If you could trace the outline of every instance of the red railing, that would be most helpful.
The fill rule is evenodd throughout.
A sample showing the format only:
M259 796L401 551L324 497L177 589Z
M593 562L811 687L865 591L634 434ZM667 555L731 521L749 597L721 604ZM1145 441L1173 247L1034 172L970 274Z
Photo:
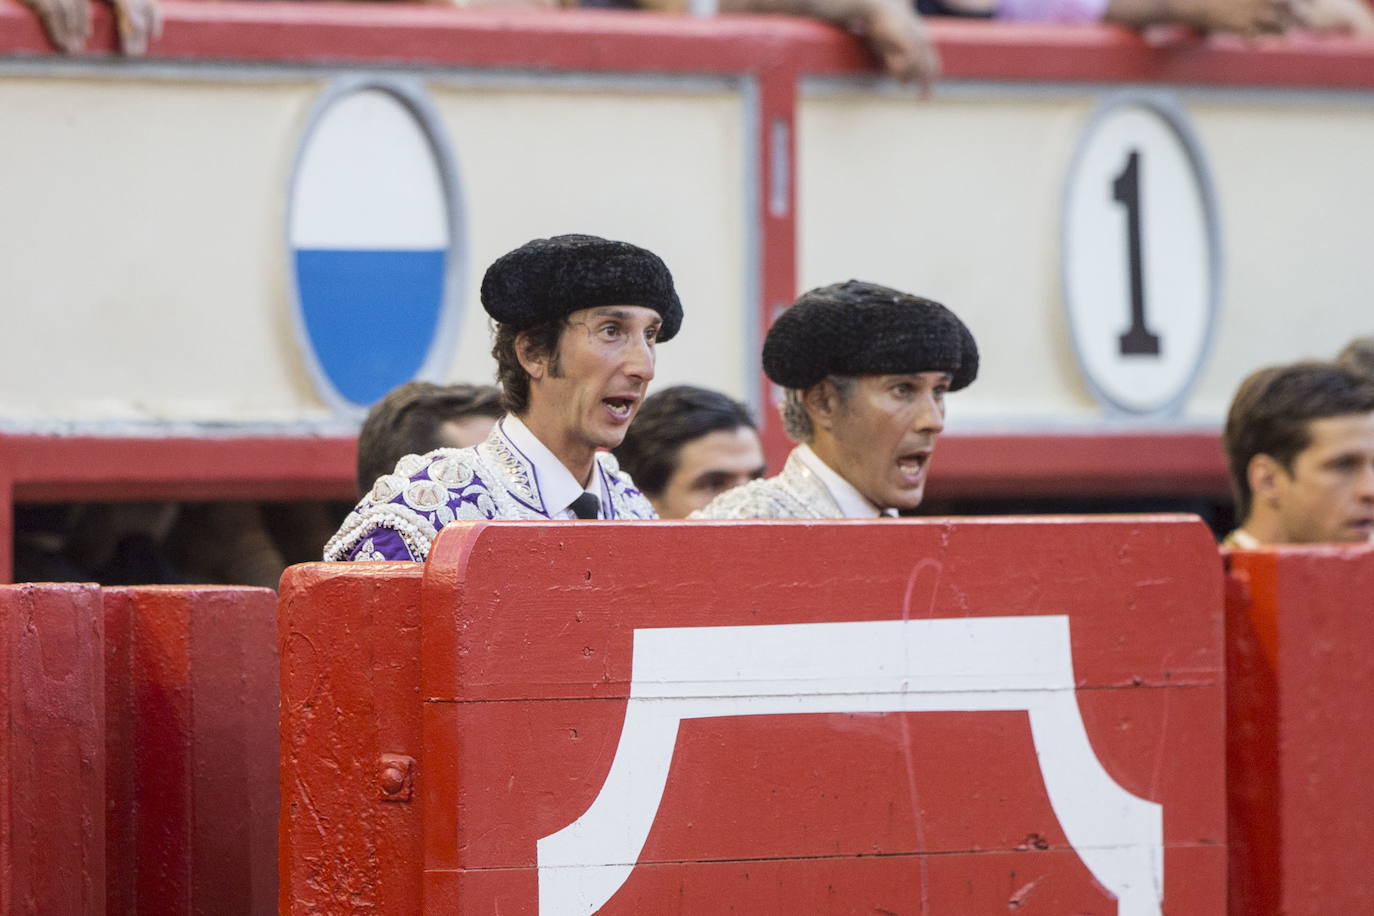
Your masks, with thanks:
M775 16L721 16L713 19L605 11L496 11L397 3L353 4L164 0L164 35L150 45L150 58L362 64L389 63L605 72L853 74L873 69L860 41L839 29L809 20ZM1374 40L1291 37L1251 43L1231 38L1203 39L1182 30L1165 30L1144 38L1112 26L1036 26L938 19L930 23L948 78L1044 81L1130 82L1324 88L1374 88ZM0 54L54 54L32 14L15 0L0 0ZM115 48L110 8L96 5L89 54L107 55Z

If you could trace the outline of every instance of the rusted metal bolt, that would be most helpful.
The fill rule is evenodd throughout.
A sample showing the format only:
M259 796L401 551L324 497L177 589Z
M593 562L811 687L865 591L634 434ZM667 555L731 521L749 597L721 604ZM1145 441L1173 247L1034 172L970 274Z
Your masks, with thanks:
M400 802L409 802L413 796L415 760L411 757L404 754L381 754L378 764L378 781L381 801Z
M407 775L404 769L398 765L393 763L386 766L381 777L381 785L382 791L389 795L397 794L405 788Z

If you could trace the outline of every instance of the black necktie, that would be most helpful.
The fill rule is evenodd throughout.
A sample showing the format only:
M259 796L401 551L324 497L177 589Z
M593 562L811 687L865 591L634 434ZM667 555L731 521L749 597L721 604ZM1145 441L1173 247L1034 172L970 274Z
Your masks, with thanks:
M571 508L578 519L597 519L599 515L599 500L597 496L585 491L572 502Z

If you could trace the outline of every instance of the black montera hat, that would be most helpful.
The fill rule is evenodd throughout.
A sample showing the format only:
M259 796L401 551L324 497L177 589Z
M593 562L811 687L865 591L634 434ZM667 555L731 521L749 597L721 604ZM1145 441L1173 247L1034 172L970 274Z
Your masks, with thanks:
M941 371L952 374L951 392L965 387L977 377L979 352L971 332L957 316L937 302L878 285L852 280L808 291L779 317L768 333L763 350L763 367L770 380L786 388L805 389L832 375L849 376Z
M497 321L520 330L589 307L613 305L636 305L656 310L663 320L657 340L668 341L679 331L683 311L668 268L656 254L634 245L593 236L573 234L533 240L497 259L487 271L481 286L481 299L486 312Z

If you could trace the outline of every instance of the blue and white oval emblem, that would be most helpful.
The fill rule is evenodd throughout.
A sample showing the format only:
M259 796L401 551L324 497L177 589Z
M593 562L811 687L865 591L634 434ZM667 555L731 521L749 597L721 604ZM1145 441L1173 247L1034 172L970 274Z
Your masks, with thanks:
M457 185L451 155L423 94L408 84L370 81L338 84L325 92L303 140L291 186L288 227L298 320L308 360L323 398L337 409L352 413L371 404L396 385L418 377L441 377L456 344L462 248Z

